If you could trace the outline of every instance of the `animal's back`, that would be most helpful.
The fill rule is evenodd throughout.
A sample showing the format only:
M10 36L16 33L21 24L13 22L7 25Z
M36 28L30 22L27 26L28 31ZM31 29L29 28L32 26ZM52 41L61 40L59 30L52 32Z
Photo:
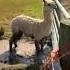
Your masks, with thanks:
M18 16L14 18L13 17L11 24L12 22L12 26L11 29L12 27L12 32L16 32L14 33L21 31L23 31L24 34L28 36L29 35L34 34L32 35L37 36L39 32L38 33L39 25L42 24L40 23L44 21L42 20L33 18L28 16L23 15L19 15L21 16Z

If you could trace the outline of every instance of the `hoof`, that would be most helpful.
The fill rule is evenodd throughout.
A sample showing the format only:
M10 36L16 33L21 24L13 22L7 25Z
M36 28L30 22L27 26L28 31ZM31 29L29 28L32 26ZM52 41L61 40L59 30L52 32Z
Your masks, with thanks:
M16 49L17 47L18 46L13 47Z
M37 50L36 53L36 55L39 55L40 51L41 50Z
M40 50L43 54L44 50L43 49Z
M43 52L44 52L44 50L42 46L40 51Z

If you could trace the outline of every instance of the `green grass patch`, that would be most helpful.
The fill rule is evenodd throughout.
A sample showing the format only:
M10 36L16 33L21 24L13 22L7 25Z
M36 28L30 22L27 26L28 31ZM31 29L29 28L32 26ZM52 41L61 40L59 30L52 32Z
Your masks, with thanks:
M8 37L9 37L11 33L10 28L10 22L12 19L13 18L18 15L23 14L34 17L35 18L42 18L43 15L42 10L42 6L43 4L42 0L0 0L0 26L3 26L5 29L5 35L3 36Z

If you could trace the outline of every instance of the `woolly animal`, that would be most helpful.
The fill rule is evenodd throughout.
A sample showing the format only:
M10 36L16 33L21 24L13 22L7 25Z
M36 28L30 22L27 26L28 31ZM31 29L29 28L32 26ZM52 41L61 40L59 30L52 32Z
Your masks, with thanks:
M44 19L43 20L39 19L36 19L28 16L22 15L16 16L16 17L12 19L11 24L12 35L9 41L9 46L10 44L9 49L10 47L10 52L12 51L12 47L13 43L16 49L17 45L17 41L20 40L20 39L24 33L24 36L33 38L35 43L36 52L38 53L38 52L43 50L43 47L45 42L47 38L51 33L52 20L50 19L52 19L51 14L52 16L51 12L52 14L52 8L49 6L53 5L53 1L51 0L43 0L44 4L43 11L44 15Z

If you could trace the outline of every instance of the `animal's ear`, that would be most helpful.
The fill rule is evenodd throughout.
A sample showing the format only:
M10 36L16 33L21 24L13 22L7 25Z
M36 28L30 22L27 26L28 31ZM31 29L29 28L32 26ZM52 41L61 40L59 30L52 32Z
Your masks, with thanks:
M42 1L45 3L45 0Z
M43 0L44 3L51 4L55 2L52 0Z

